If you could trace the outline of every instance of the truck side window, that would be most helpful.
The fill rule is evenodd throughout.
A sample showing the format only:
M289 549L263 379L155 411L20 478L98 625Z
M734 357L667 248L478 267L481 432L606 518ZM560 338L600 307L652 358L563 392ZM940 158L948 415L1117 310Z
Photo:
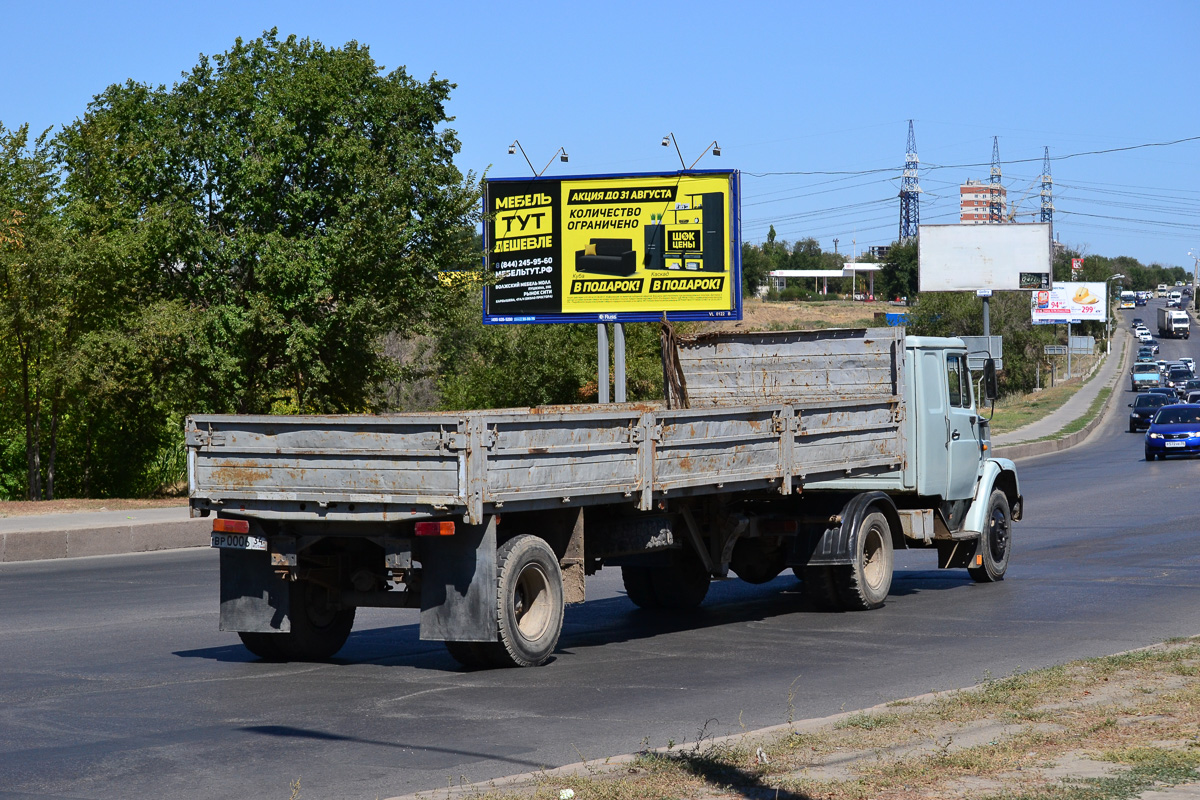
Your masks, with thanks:
M959 374L958 355L947 355L947 382L949 393L949 404L953 407L962 407L961 379Z
M972 379L964 358L958 354L947 355L947 380L949 395L949 403L952 407L965 408L972 408Z

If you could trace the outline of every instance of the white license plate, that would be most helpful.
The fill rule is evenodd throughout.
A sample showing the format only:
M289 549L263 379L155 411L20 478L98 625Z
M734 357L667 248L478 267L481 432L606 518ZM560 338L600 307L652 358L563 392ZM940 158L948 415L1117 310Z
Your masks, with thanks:
M1180 448L1185 447L1186 443L1182 441L1165 441L1165 447L1170 448Z
M219 533L212 533L211 538L211 547L218 548L267 551L268 547L266 538L252 535Z

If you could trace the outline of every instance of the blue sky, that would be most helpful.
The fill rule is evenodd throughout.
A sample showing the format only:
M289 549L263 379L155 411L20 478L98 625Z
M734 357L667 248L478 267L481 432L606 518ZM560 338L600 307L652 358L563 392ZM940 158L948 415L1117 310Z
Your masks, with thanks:
M423 79L434 73L457 84L449 105L462 145L459 167L496 176L525 175L529 167L506 149L517 138L540 170L560 145L570 154L570 163L552 162L547 175L673 170L680 166L674 149L659 146L663 135L673 132L689 164L703 152L699 167L743 170L743 240L760 241L772 223L781 239L817 238L826 250L891 243L899 227L898 191L909 119L914 120L921 171L921 222L957 222L958 184L967 179L988 179L993 136L998 136L1004 181L1020 221L1036 221L1043 148L1049 145L1055 186L1055 237L1088 253L1193 267L1187 251L1200 252L1200 141L1092 155L1078 154L1200 136L1200 2L915 2L675 3L389 2L15 2L3 0L0 60L0 121L10 128L26 122L36 129L68 123L83 113L91 97L113 82L172 83L203 54L220 52L271 27L336 46L352 39L369 46L377 62ZM704 149L714 139L722 146L719 159Z

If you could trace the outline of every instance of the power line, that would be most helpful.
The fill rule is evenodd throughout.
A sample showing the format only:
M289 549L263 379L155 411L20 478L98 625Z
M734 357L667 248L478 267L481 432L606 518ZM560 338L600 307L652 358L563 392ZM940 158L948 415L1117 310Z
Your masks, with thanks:
M1064 161L1069 159L1092 155L1101 155L1149 148L1168 147L1189 142L1200 141L1200 135L1161 142L1150 142L1120 147L1084 151L1051 157L1050 161ZM784 175L864 175L896 172L895 166L867 170L799 171L743 172L744 176L761 177ZM958 164L926 164L926 170L990 167L993 162L977 162ZM1026 158L1001 162L1006 165L1040 162L1042 158Z

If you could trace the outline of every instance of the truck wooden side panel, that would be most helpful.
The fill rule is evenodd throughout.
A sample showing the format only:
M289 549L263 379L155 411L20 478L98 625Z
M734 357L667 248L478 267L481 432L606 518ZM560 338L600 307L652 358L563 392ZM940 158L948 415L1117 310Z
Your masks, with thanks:
M460 516L475 525L497 512L618 502L649 511L661 497L735 490L793 491L805 481L855 474L882 474L900 469L905 457L903 339L899 328L700 337L682 342L677 355L693 401L691 408L668 408L662 404L590 405L402 415L293 416L197 415L188 419L190 497L194 509L222 509L238 515L276 519L389 522L403 519Z

